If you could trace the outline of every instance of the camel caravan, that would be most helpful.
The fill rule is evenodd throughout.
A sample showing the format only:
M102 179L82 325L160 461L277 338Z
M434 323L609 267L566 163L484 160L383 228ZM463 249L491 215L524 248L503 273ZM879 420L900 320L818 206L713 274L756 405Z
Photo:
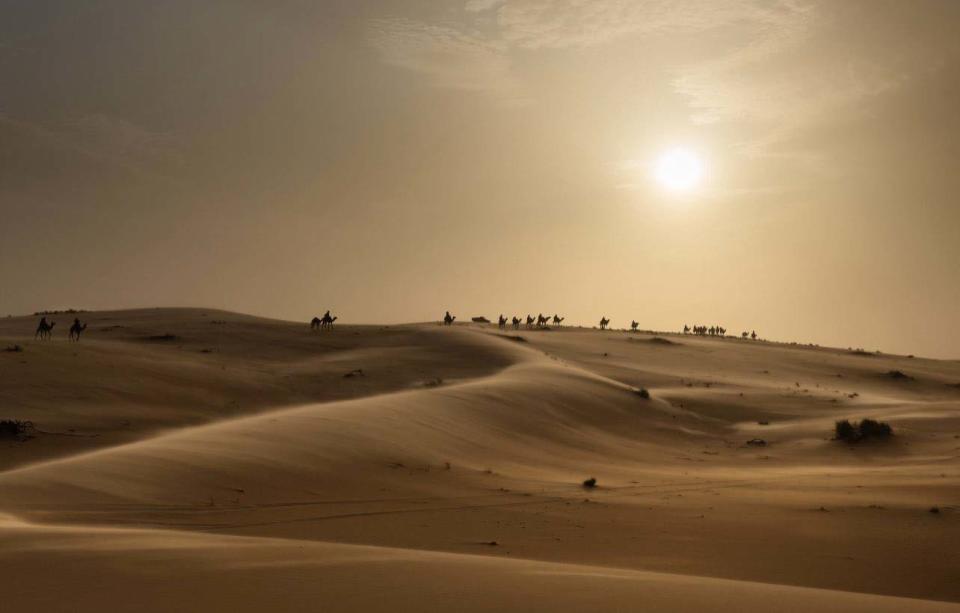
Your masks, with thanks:
M517 331L524 322L527 329L547 329L551 326L561 327L565 317L561 317L559 314L547 315L540 313L536 316L528 314L525 319L517 316L508 317L501 313L497 319L497 324L499 329L506 330L508 325ZM452 315L447 310L442 320L442 325L452 325L456 319L456 316ZM481 316L471 318L472 323L487 324L492 322L485 317Z
M322 318L314 317L310 323L312 331L316 331L331 330L334 323L338 318L337 316L331 316L330 312L328 309Z
M726 335L726 329L720 326L715 326L695 325L691 327L687 325L684 325L683 332L685 334L693 333L694 335L707 336L720 336L722 337Z
M690 326L685 324L683 328L683 334L691 334L703 336L713 336L726 337L727 329L721 326L712 326L698 325ZM743 331L740 338L756 340L758 335L755 330L751 332Z
M56 325L56 321L48 322L46 317L41 317L35 332L35 339L44 340L51 340L53 330ZM69 330L68 336L68 340L78 342L82 333L87 329L87 323L81 323L80 318L75 318Z

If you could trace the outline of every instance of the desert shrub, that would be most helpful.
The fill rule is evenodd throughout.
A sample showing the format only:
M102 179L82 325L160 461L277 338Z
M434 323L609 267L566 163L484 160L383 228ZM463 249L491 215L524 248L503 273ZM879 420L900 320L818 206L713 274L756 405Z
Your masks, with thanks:
M870 419L863 419L859 425L859 433L861 438L887 438L892 435L892 428L886 422L880 422Z
M0 420L0 439L20 439L25 437L33 428L32 422L26 421L6 419L8 420Z
M635 391L635 392L640 398L645 399L649 399L650 395L649 391L645 388L640 388L636 390Z
M588 488L592 488L596 487L597 482L596 478L592 477L582 482L583 487Z
M857 442L868 439L885 439L890 437L893 433L891 426L884 422L880 422L870 419L864 419L858 423L852 423L848 420L844 419L836 422L835 427L835 439L847 442Z
M897 380L910 380L914 378L899 370L891 370L886 373L886 377Z
M166 333L164 334L148 336L143 340L154 342L163 342L174 341L180 338L174 334Z
M856 428L849 420L846 419L835 422L835 438L838 440L848 441L852 442L858 439L858 433Z

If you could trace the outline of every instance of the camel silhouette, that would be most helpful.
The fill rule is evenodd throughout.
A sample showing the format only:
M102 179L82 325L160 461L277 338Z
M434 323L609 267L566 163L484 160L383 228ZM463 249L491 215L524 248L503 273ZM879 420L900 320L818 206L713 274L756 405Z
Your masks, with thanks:
M498 318L498 326L500 330L505 329L506 324L508 320L505 316L501 314Z
M559 317L558 314L554 314L552 318L552 323L557 326L561 326L562 322L565 318L563 317Z
M690 328L689 326L685 324L683 328L683 334L687 334L690 332Z
M79 341L81 333L86 330L88 324L81 324L79 319L75 318L74 322L70 328L68 337L70 340Z
M513 315L512 320L512 325L515 330L519 329L520 324L523 323L521 319Z
M544 316L542 313L537 315L536 326L539 327L545 327L549 320L551 316Z
M445 314L443 321L443 325L452 325L452 324L456 318L456 317L451 315L449 311L446 311Z
M35 332L35 339L38 338L43 340L52 338L52 331L57 322L48 323L45 317L42 317Z
M634 332L636 332L638 328L638 322L632 320L631 323L631 330Z
M528 314L526 318L526 326L528 329L531 328L535 320L533 316L529 314Z
M323 317L320 325L321 329L332 329L334 323L338 318L338 317L330 315L330 311L328 310Z
M609 324L610 320L606 318L605 319L605 316L601 318L600 322L600 326L601 330L605 330Z
M751 335L750 335L752 340L756 340L757 338L757 333L754 331L752 331Z
M313 317L313 318L310 323L311 329L312 330L317 330L321 328L322 320L318 317Z

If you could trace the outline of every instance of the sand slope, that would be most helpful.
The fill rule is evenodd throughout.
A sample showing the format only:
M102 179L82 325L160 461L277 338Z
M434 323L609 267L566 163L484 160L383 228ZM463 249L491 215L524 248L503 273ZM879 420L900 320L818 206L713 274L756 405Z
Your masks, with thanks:
M342 610L511 608L521 610L622 608L767 610L774 597L779 608L802 610L949 609L959 601L960 537L960 363L728 340L576 330L500 332L472 326L339 327L330 333L312 334L304 326L212 311L163 309L83 315L92 322L82 343L31 341L32 318L0 321L0 347L19 342L24 352L0 354L0 400L7 416L33 420L43 432L25 442L0 442L0 510L8 513L0 537L0 564L17 571L21 607L59 580L74 586L79 611L143 594L158 610L232 605L300 610L308 601ZM898 434L892 442L852 447L829 440L834 419L869 416L890 420ZM579 482L592 475L601 486L587 490ZM752 438L764 438L766 447L745 445ZM47 575L29 571L47 563Z

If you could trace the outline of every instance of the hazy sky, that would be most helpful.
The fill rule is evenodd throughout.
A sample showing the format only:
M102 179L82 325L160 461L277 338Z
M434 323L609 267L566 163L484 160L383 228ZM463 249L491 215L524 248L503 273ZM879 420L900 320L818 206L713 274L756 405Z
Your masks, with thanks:
M636 318L644 328L677 329L685 323L721 323L734 332L751 328L771 338L960 358L960 35L960 2L670 0L390 1L224 0L0 0L0 313L24 313L46 308L201 305L303 320L330 308L348 323L437 320L446 308L461 316L561 312L572 323L594 324L604 314L619 328ZM707 174L699 188L678 195L652 181L650 169L663 151L681 146L702 160Z

